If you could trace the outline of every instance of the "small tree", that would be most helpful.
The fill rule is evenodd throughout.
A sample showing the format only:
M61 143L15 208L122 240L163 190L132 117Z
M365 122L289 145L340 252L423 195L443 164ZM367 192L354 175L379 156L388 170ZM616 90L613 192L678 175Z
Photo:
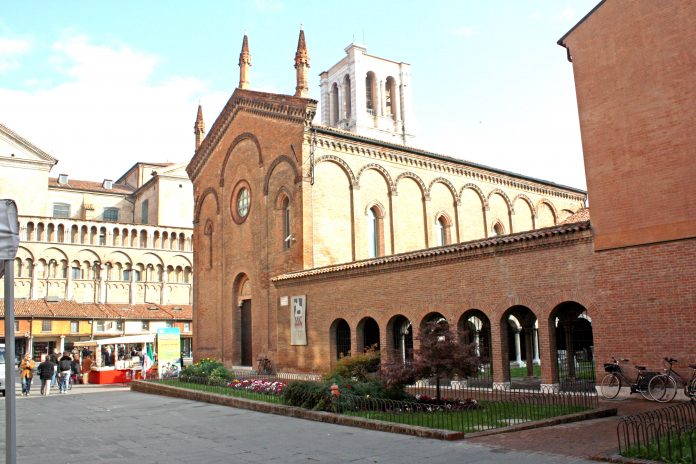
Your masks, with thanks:
M405 385L418 379L436 377L436 396L439 401L441 397L440 387L441 377L452 377L456 375L464 378L476 373L480 367L480 359L476 354L476 343L467 343L466 331L454 329L445 321L425 323L421 328L417 339L421 344L414 352L414 360L410 363L393 362L383 366L382 375L387 386Z

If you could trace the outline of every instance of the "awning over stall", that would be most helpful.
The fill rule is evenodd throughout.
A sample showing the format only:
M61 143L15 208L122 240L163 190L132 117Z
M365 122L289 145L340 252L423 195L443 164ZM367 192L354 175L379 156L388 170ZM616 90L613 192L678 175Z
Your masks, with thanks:
M91 346L111 345L122 344L131 344L154 343L155 339L155 334L145 334L143 335L135 335L110 338L98 339L74 342L74 347Z

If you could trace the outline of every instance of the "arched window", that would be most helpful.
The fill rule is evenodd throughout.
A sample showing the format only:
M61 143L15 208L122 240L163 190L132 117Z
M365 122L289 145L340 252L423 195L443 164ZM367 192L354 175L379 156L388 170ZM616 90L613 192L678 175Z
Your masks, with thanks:
M396 90L396 86L394 78L390 76L387 79L385 83L385 105L386 115L396 119L396 97L397 99Z
M505 231L504 227L500 222L496 222L493 227L492 232L492 236L497 236L504 235Z
M339 119L339 97L338 86L335 82L332 87L331 96L331 117L333 125L338 125Z
M285 197L282 204L283 224L283 246L285 250L289 249L292 242L291 228L290 205L290 201L288 197Z
M450 244L450 225L449 221L445 215L441 215L437 217L436 226L436 234L437 246L442 246Z
M351 116L351 83L350 78L347 74L344 78L343 86L344 100L345 118L350 120Z
M376 81L374 73L371 71L366 74L366 109L369 114L374 115L376 114L376 109L377 107L375 99L376 97L376 88L375 90Z
M381 211L377 206L373 206L367 211L368 221L368 258L374 258L383 255L384 248L382 235L383 227L383 216Z
M212 267L213 241L212 243L213 227L211 220L207 220L205 224L204 230L204 234L206 242L206 250L208 255L206 262L207 269L211 269Z

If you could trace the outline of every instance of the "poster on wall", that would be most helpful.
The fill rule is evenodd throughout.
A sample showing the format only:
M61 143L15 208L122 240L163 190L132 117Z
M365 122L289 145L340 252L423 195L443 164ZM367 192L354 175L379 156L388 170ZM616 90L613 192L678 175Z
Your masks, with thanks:
M180 328L157 328L157 351L158 375L160 379L167 378L178 377L180 368L179 359L181 355L180 344Z
M291 299L291 345L307 345L306 326L306 295L294 296Z

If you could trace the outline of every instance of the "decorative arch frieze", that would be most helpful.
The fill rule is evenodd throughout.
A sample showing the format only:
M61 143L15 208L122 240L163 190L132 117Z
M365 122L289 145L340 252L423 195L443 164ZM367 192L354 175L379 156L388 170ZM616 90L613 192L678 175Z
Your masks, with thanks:
M447 179L442 177L438 177L431 181L427 190L429 198L433 187L435 183L441 183L445 185L450 191L454 199L455 204L460 204L460 197L457 191L452 182Z
M541 198L537 203L535 208L534 209L534 213L537 218L539 209L542 204L546 204L551 209L554 216L555 222L557 222L559 217L558 213L555 206L554 207L553 203L548 200L544 198Z
M382 175L386 182L389 190L389 194L392 195L395 191L395 185L390 176L387 170L382 166L378 164L374 163L369 163L361 168L357 176L357 181L359 185L360 178L363 172L372 169L378 171Z
M467 183L461 189L459 194L461 198L465 189L470 189L477 193L481 201L484 210L489 210L489 206L488 201L486 196L483 192L480 187L475 184L471 183Z
M509 211L510 214L514 214L514 207L511 201L505 192L500 189L496 188L489 192L487 199L490 200L491 196L495 194L497 194L501 196L507 204Z
M267 197L268 193L269 185L271 176L275 168L280 164L284 162L290 165L293 171L294 175L293 182L296 184L302 181L301 175L296 165L293 160L289 157L285 155L280 155L272 162L267 172L264 180L263 191L263 195Z
M206 197L210 194L212 194L215 200L216 210L216 214L220 215L220 205L218 196L217 192L214 187L209 187L200 195L195 207L194 216L194 224L198 224L200 217L200 212L204 201Z
M235 147L240 143L245 140L251 140L255 145L258 153L259 159L259 166L263 166L263 160L261 148L260 144L256 136L249 132L244 132L236 137L231 144L225 156L220 173L220 178L219 183L220 187L224 187L224 177L226 170L226 166L231 155Z
M536 209L531 199L526 195L522 193L520 193L515 196L513 200L513 205L519 199L520 199L526 202L531 210L533 215L536 217Z
M395 184L395 194L399 193L398 192L398 184L401 179L405 178L409 178L415 181L418 185L421 190L423 200L424 199L429 199L429 194L428 189L421 178L416 174L412 172L403 172L396 177Z
M352 189L358 188L358 183L356 178L353 172L348 164L342 159L334 155L325 155L318 157L315 161L315 166L323 162L332 162L337 164L344 171L348 178Z

